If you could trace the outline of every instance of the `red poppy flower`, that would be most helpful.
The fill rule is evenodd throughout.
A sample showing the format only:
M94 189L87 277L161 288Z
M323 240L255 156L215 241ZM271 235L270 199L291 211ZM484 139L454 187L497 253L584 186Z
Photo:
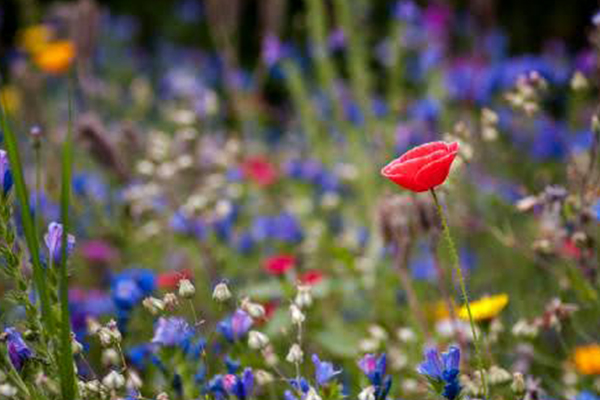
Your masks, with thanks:
M277 179L277 171L274 165L265 158L258 156L256 157L252 157L245 160L242 165L242 169L244 176L262 186L267 186L273 184Z
M442 184L446 179L449 173L450 167L458 152L459 146L458 142L448 143L438 141L421 145L407 152L399 158L392 161L381 170L381 174L395 183L406 189L416 192L424 192Z
M309 285L316 285L322 281L324 277L324 275L321 271L315 270L309 270L300 275L299 280L302 284Z
M158 276L157 281L158 287L162 289L173 290L177 288L180 280L185 279L192 279L194 274L188 269L177 271L171 271L163 273Z
M281 254L267 258L264 263L264 269L268 274L277 276L285 274L289 270L294 266L296 260L294 256L285 254Z

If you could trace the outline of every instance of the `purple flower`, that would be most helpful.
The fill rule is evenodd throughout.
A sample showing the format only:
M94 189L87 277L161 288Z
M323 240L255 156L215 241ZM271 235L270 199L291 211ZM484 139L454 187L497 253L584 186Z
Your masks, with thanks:
M279 38L272 34L267 34L263 40L262 47L262 59L267 67L271 67L275 65L282 57L283 53L283 48Z
M252 325L253 322L251 317L247 313L240 309L237 309L234 314L222 321L217 325L217 331L223 335L228 341L233 342L242 338L248 331Z
M365 373L375 390L375 396L377 400L385 399L391 387L392 382L390 376L386 374L387 359L385 353L378 356L373 354L366 354L359 362L359 368Z
M16 370L21 370L25 362L32 357L32 352L23 339L20 333L13 327L9 327L4 331L7 336L7 348L10 360Z
M600 26L600 11L597 11L592 18L592 23L597 26Z
M254 377L251 368L246 368L243 372L241 376L237 376L233 374L228 374L223 377L223 386L226 392L230 395L234 395L240 400L244 400L250 397L252 394L254 383Z
M187 344L194 334L193 330L187 322L182 317L170 317L168 318L160 317L155 328L154 335L152 342L163 346L172 347Z
M61 262L62 250L63 225L59 223L55 222L51 222L48 227L48 231L44 237L45 243L48 249L50 258L57 263ZM67 256L71 254L75 244L75 237L69 233L67 236Z
M422 362L417 370L421 374L431 381L433 387L440 387L440 383L443 390L440 394L448 400L453 400L459 397L461 388L458 378L460 363L460 351L457 347L451 346L447 352L440 354L438 350L434 348L427 349L424 356L426 361Z
M341 373L341 370L334 370L333 364L330 362L321 362L317 354L312 354L312 360L315 366L315 378L318 385L323 385L329 382L333 378L337 375Z
M3 196L6 197L12 187L13 183L13 179L11 171L9 166L9 162L7 154L5 150L0 150L0 184L1 182Z

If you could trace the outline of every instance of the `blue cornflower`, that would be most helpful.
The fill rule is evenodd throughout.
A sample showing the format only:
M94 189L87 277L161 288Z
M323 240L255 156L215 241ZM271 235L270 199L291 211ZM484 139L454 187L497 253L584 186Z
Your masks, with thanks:
M253 323L252 319L244 310L239 309L234 312L234 314L228 317L217 325L217 331L223 335L229 342L234 342L242 338L249 330Z
M330 362L321 362L317 354L312 354L312 360L315 366L315 378L318 385L323 385L329 382L333 378L337 375L341 373L341 370L334 370L333 364Z
M136 268L124 271L113 277L111 284L111 291L112 299L119 311L129 311L146 297L150 295L156 288L156 278L153 272L149 270Z
M377 400L385 399L391 387L392 382L391 380L391 376L386 375L387 359L385 353L378 356L374 354L366 354L359 362L359 368L365 373L375 390L375 396Z
M60 263L62 256L63 225L59 223L55 222L51 222L48 227L48 231L44 237L44 240L49 252L49 257L56 263ZM67 256L70 255L75 245L75 237L69 233L67 236Z
M27 345L23 339L19 331L12 327L8 327L4 331L7 336L7 348L10 360L16 370L21 370L25 362L31 358L33 354L31 350Z
M160 317L155 328L154 335L152 342L160 345L170 347L189 344L189 340L193 337L194 332L186 320L180 317L170 317L168 318Z
M418 368L418 372L426 377L430 382L435 390L441 392L440 394L449 400L454 400L460 395L461 387L458 379L460 363L460 351L456 346L451 346L447 352L440 354L438 350L434 348L427 349L424 355L425 360Z
M575 399L576 400L600 400L600 396L598 396L588 391L582 391L584 392L580 392Z
M7 196L11 189L13 184L13 178L12 173L9 166L8 154L4 150L0 150L0 185L1 183L3 197Z

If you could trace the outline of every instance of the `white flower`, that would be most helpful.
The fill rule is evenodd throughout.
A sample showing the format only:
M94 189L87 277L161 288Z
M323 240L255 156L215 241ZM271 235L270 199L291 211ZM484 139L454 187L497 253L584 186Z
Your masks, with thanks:
M246 298L242 300L241 306L242 310L243 310L249 314L253 319L260 319L264 317L266 313L266 312L264 308L261 304L251 302L249 298Z
M212 296L214 300L220 302L224 302L231 298L232 295L226 283L222 282L215 286Z
M179 288L178 293L180 297L185 298L191 298L194 296L195 292L195 288L191 281L187 279L183 279L179 281Z
M305 320L305 316L302 312L300 308L295 304L290 305L290 312L292 321L294 324L301 325Z
M248 337L248 344L250 348L255 349L262 349L268 345L269 344L269 340L268 336L258 331L253 330L249 332Z
M322 400L322 399L318 394L314 388L310 387L309 390L304 398L304 400Z
M145 309L149 311L152 315L157 315L164 311L165 307L165 302L160 299L153 297L148 297L143 300L142 304Z
M301 348L298 344L293 344L290 349L286 357L286 361L290 362L291 363L299 363L302 361L303 357L303 352Z
M375 395L375 390L373 386L369 386L361 391L358 396L358 400L376 400Z
M125 378L121 374L116 371L112 371L104 377L102 382L104 386L106 386L108 389L115 390L122 388L125 384Z
M3 384L1 385L0 386L0 395L9 398L15 397L17 393L17 389L13 386L9 384Z
M295 298L294 303L300 308L305 308L311 306L313 301L311 291L311 286L307 285L299 285L297 288L298 292Z

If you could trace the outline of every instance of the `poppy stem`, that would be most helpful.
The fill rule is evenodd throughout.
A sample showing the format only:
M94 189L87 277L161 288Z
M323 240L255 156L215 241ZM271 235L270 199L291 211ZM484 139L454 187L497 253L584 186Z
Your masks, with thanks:
M463 274L460 265L459 257L453 240L450 231L443 209L439 201L436 193L434 189L430 190L442 224L443 234L445 238L450 254L452 264L458 279L465 307L467 311L474 342L475 351L479 367L484 393L484 399L488 399L488 389L485 374L485 367L483 358L481 352L481 345L470 306L468 294Z

